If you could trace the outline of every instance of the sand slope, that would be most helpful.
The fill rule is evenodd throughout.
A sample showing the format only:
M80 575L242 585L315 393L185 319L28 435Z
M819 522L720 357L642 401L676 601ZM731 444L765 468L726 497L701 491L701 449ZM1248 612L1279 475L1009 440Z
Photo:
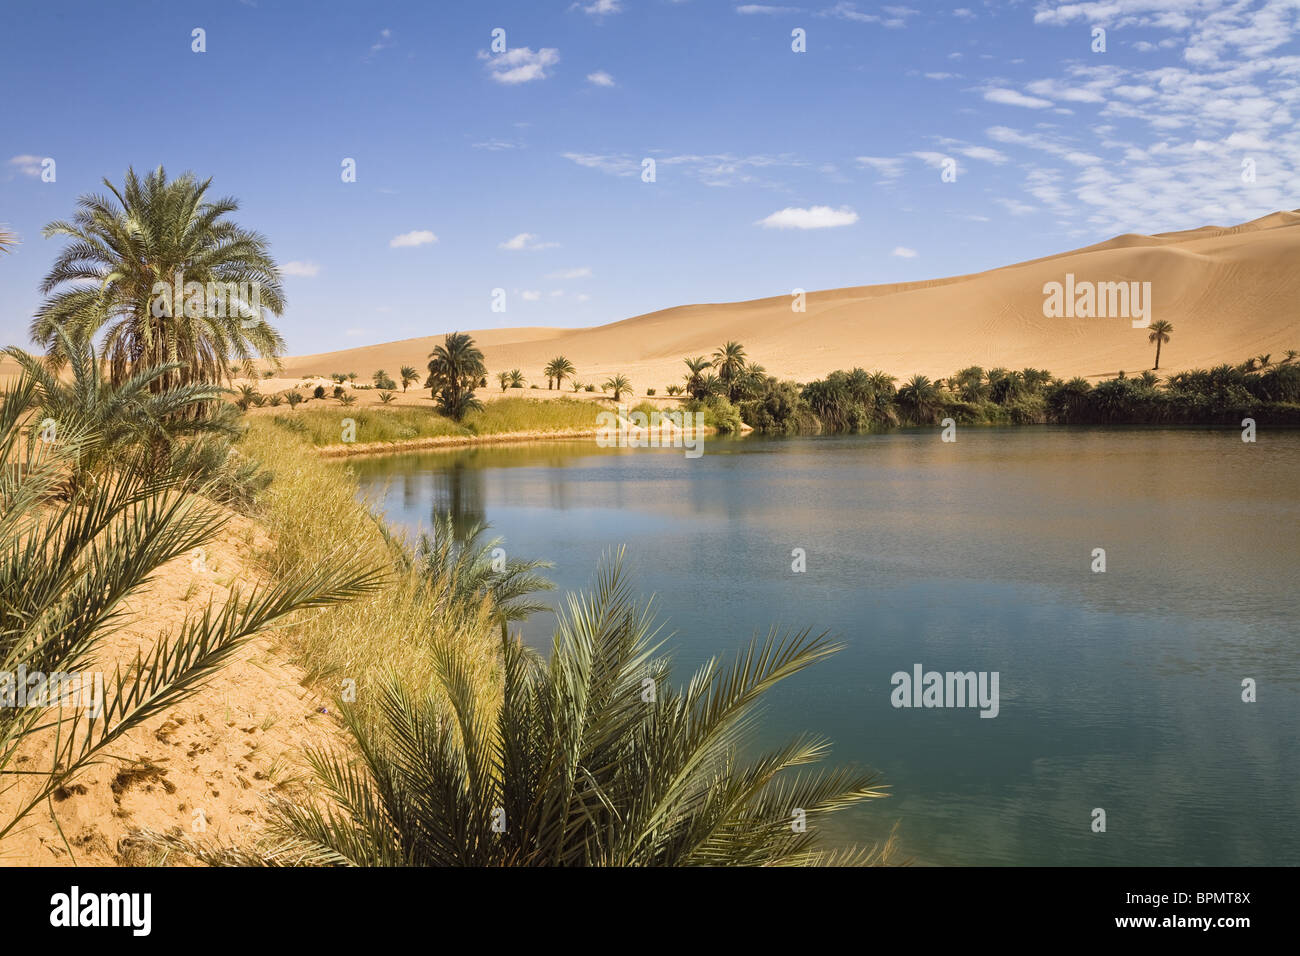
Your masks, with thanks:
M1172 321L1176 331L1162 353L1162 372L1239 361L1249 356L1300 347L1300 210L1274 213L1243 225L1148 235L1127 234L1092 246L981 273L919 282L808 292L806 313L792 313L790 295L735 303L679 306L598 327L573 330L547 328L471 331L484 351L490 373L516 367L544 387L542 368L554 355L565 354L577 367L579 381L599 383L615 371L629 375L638 394L681 380L683 356L707 355L728 338L743 342L751 359L778 376L804 381L841 367L881 368L900 377L919 372L937 378L969 365L1045 368L1061 376L1099 376L1151 367L1153 355L1146 333L1122 318L1045 318L1043 286L1072 272L1078 280L1151 282L1152 318ZM393 374L403 363L424 370L429 352L442 334L356 349L286 359L284 378L353 370L366 379L379 367Z

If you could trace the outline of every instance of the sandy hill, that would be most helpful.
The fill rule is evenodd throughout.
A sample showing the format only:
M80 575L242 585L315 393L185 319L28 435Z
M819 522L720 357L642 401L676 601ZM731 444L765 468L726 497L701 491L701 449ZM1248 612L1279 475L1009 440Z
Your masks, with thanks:
M1047 318L1043 313L1045 282L1061 282L1071 272L1077 282L1150 282L1153 319L1172 321L1176 332L1162 351L1162 371L1213 365L1300 346L1300 212L1279 211L1245 224L1149 235L1126 234L1095 245L984 272L925 281L808 292L805 313L792 312L790 295L734 303L683 305L597 327L581 329L527 328L470 330L485 353L490 373L520 367L531 382L544 383L542 368L555 355L564 354L576 365L580 382L600 382L616 371L629 375L637 394L681 380L683 356L708 355L726 339L743 342L751 359L778 376L806 381L837 368L880 368L903 378L917 372L939 378L967 365L1044 368L1058 375L1096 377L1149 368L1154 354L1145 330L1134 329L1127 318ZM441 334L327 353L286 358L284 372L270 386L334 372L356 372L364 382L380 367L394 376L403 364L422 370Z
M1100 376L1149 368L1153 359L1146 333L1124 318L1046 318L1043 313L1045 282L1062 282L1070 272L1077 282L1151 282L1152 318L1170 321L1176 330L1162 354L1162 371L1207 366L1300 346L1300 212L1281 211L1244 224L1151 235L1127 234L1091 246L981 273L926 281L809 292L804 313L792 313L790 295L733 303L679 306L587 329L517 329L474 332L492 372L518 367L533 381L543 381L541 369L552 356L564 354L577 366L579 381L601 381L613 371L628 374L638 392L680 380L683 356L707 354L729 338L743 342L750 357L778 376L803 380L857 365L905 376L917 372L940 377L967 365L1045 368L1061 376ZM285 360L287 377L355 370L366 377L378 367L392 372L403 363L423 369L438 335L381 345Z

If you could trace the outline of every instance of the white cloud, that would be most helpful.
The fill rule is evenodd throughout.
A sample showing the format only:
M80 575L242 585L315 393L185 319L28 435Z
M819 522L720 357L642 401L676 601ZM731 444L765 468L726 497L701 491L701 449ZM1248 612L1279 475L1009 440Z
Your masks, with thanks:
M538 235L527 233L521 233L499 244L498 248L511 251L530 250L537 250L558 247L558 243L549 242L545 243L538 242Z
M530 47L517 47L496 55L479 52L479 58L484 61L492 79L506 85L514 85L544 79L549 76L548 69L560 61L558 50L554 48L542 48L535 52Z
M39 177L41 173L41 164L44 157L27 154L12 157L8 161L8 165L15 167L19 173L33 177Z
M903 174L903 161L897 158L865 156L855 157L855 162L861 167L875 170L881 176L881 182L893 181Z
M589 301L591 297L587 294L583 293L576 296L576 299L580 302L584 302Z
M521 297L525 301L538 301L541 297L540 291L530 290L525 290L520 293Z
M1008 210L1012 215L1016 216L1025 215L1036 211L1035 207L1013 199L1001 198L993 200Z
M735 13L743 15L779 15L800 12L800 8L759 4L743 4L735 8Z
M280 271L284 276L299 277L314 277L320 272L320 266L315 263L307 261L292 261L280 265Z
M417 230L399 235L390 240L389 248L414 247L439 242L434 232L426 230Z
M766 228L787 229L791 228L804 230L836 227L850 225L858 221L858 214L847 206L837 210L827 206L814 206L809 208L789 207L778 211L755 223Z
M1002 164L1008 161L1008 157L997 150L990 147L978 146L961 148L957 151L969 158L990 162L997 164Z
M593 275L591 267L579 267L574 269L563 270L552 273L546 275L545 278L562 280L569 279L587 278Z
M896 246L891 253L891 256L910 259L916 258L918 254L916 250L906 247Z
M593 0L585 4L579 3L574 5L590 16L603 16L617 13L622 11L621 0Z
M380 30L379 38L370 46L369 53L373 54L392 46L392 31L387 28Z
M1053 105L1051 101L1035 97L1031 97L1013 90L1001 88L996 88L985 91L984 100L1001 104L1037 109L1047 108Z
M586 78L588 82L596 86L605 87L612 87L616 85L614 79L608 72L602 71L597 71L588 74Z

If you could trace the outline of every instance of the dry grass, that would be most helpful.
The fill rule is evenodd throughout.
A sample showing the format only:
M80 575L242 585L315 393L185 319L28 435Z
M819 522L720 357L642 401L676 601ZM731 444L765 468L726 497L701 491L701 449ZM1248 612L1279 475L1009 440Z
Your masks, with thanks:
M261 557L270 573L279 577L295 568L339 561L386 562L392 571L384 588L348 604L306 614L287 633L282 643L318 691L332 697L355 685L357 703L365 709L378 676L389 671L398 673L412 690L430 686L433 678L432 650L440 642L452 642L463 651L488 699L492 699L500 682L497 653L498 631L491 621L491 606L454 597L449 582L427 580L410 569L408 552L388 540L383 526L357 498L358 482L348 466L321 459L307 441L264 418L252 421L238 448L272 470L275 478L258 499L256 517L274 543Z

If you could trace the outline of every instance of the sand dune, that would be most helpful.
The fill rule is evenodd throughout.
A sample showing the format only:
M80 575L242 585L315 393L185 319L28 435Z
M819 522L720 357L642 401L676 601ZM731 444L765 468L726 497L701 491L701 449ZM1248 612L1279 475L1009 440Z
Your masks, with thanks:
M1043 315L1044 283L1063 282L1069 272L1079 281L1151 283L1152 319L1166 319L1176 326L1172 341L1162 350L1162 372L1208 366L1300 346L1300 210L1276 212L1245 224L1149 235L1125 234L1098 244L976 274L923 281L808 292L805 313L793 313L789 294L743 302L680 306L586 329L524 328L470 330L483 350L491 373L520 367L531 382L544 383L542 367L560 353L576 364L579 381L600 383L616 371L629 375L637 394L681 380L683 356L708 355L726 339L742 341L751 359L780 377L805 381L838 368L880 368L903 378L917 372L939 378L967 365L1043 368L1062 376L1098 377L1150 368L1154 354L1145 330L1133 328L1128 318L1048 318ZM356 372L364 382L380 367L394 376L403 364L424 370L429 352L449 329L431 336L285 359L285 371L262 387L265 391L333 372Z
M1091 246L985 272L926 281L808 292L805 313L792 313L790 295L733 303L679 306L594 328L473 331L492 371L519 367L532 381L543 382L542 368L551 357L563 353L577 366L579 381L600 381L613 372L628 373L638 393L681 380L683 356L709 353L728 338L742 341L752 359L779 376L804 381L840 367L881 368L893 374L943 376L965 365L1045 368L1059 375L1096 377L1151 367L1152 353L1145 330L1133 328L1128 318L1048 318L1043 315L1044 285L1072 273L1079 282L1151 282L1152 319L1172 321L1176 331L1162 353L1162 372L1239 361L1251 355L1300 347L1300 210L1277 212L1245 224L1150 235L1128 234ZM408 364L423 368L440 335L286 360L286 377L354 370L366 376L376 369Z

